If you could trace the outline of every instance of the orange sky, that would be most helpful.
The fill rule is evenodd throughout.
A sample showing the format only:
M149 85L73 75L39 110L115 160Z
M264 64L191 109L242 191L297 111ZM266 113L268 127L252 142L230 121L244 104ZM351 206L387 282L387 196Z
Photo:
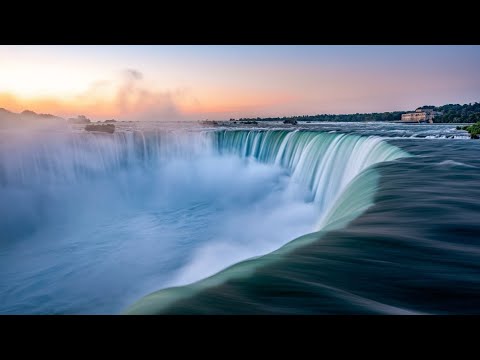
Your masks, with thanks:
M95 120L108 118L127 119L223 119L243 117L276 116L327 113L345 113L408 110L426 104L438 105L455 102L466 103L480 100L480 74L477 70L480 59L480 46L225 46L0 46L0 107L19 113L25 109L68 117L83 114Z

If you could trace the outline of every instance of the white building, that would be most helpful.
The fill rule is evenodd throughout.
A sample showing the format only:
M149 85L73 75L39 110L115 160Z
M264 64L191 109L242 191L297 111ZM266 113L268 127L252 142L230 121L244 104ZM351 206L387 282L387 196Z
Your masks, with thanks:
M436 110L435 112L433 108L417 108L414 112L402 114L401 119L402 122L414 122L419 123L423 122L432 123L435 116L438 116L444 114L441 112L437 112Z

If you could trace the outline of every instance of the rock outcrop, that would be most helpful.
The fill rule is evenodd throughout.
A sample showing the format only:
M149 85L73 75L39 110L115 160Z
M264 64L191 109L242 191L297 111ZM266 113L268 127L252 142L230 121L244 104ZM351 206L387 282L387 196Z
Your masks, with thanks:
M456 127L457 130L465 130L469 132L471 139L480 139L480 122L477 122L472 125L466 126L461 127L459 126Z
M85 126L85 130L88 131L100 132L104 132L108 133L113 134L115 130L115 125L111 124L90 124Z
M67 121L72 124L90 124L91 122L92 121L83 115L80 115L75 118L69 118Z
M49 114L38 114L34 112L29 110L25 110L20 113L15 113L7 110L3 108L0 108L0 127L5 128L24 128L35 129L50 128L52 127L57 128L66 126L65 119L60 117Z

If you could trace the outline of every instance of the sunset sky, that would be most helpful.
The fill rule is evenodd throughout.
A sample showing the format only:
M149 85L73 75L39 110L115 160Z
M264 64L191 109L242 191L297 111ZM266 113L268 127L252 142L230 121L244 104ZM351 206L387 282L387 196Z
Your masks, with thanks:
M122 120L150 119L159 120L190 120L334 113L377 112L413 109L422 105L437 105L480 101L480 46L78 46L0 46L0 107L17 112L26 109L68 117L83 114L95 120L114 118Z

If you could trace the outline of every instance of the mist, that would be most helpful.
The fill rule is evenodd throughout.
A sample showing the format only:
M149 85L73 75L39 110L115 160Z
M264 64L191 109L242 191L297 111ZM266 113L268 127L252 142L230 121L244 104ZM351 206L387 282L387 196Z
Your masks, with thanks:
M5 106L8 112L30 110L40 113L45 112L67 118L83 114L96 121L114 118L127 121L174 121L186 119L191 119L192 114L186 114L182 108L186 104L199 102L187 88L162 89L161 84L155 84L138 69L126 69L119 72L112 79L100 79L94 82L83 92L72 97L48 97L24 98L8 93L0 92L0 106ZM34 125L43 126L48 122L45 118L31 122L15 120L14 125L32 129ZM0 123L11 123L11 116L0 111ZM62 126L58 121L52 125Z
M163 146L157 150L161 156L147 159L141 147L125 148L129 141L107 136L52 134L42 139L17 140L3 143L0 159L0 178L3 185L0 189L0 230L3 235L0 245L0 285L2 300L1 313L118 313L131 302L150 292L167 286L185 284L201 279L241 260L270 252L292 239L312 230L319 216L318 209L311 203L307 203L308 190L292 182L287 171L278 166L265 164L231 155L219 155L201 133L172 135L157 142ZM139 142L139 133L131 139Z
M0 313L83 314L118 313L144 295L170 286L185 285L202 279L243 260L267 254L299 236L320 230L325 216L357 175L373 164L406 156L405 152L376 138L353 135L278 130L262 131L207 131L196 128L177 130L147 125L141 131L132 129L109 134L81 132L47 132L28 137L25 132L3 135L0 142L0 272ZM348 218L349 212L369 207L371 199L360 196L357 190L351 193L348 202L334 212L342 218Z

